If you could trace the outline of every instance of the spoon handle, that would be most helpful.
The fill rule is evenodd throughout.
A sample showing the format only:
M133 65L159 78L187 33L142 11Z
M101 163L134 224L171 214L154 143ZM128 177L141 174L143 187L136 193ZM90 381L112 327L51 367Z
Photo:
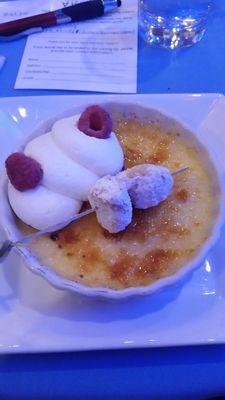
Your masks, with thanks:
M58 231L67 225L68 225L72 222L76 221L87 215L88 215L96 211L94 208L92 208L85 211L74 216L67 220L62 223L52 226L34 233L30 235L24 236L23 238L16 242L14 242L14 245L19 245L25 243L29 241L37 238L43 235L48 233L52 233Z
M38 231L33 234L25 236L21 239L19 241L13 242L9 240L4 241L0 249L0 262L4 261L5 259L8 255L13 247L19 246L27 242L37 238L47 233L51 233L59 230L70 223L80 219L81 218L96 211L96 208L92 208L80 213L66 221L63 222L63 223L52 226L43 230ZM172 175L174 176L183 172L189 169L189 167L185 167L173 172Z
M190 168L191 167L186 166L188 167L184 167L180 169L173 172L172 175L173 176L175 176L183 172L184 172Z
M18 241L14 242L13 242L9 240L5 240L0 248L0 263L4 261L5 259L9 254L12 248L15 247L19 246L27 242L37 238L47 233L51 233L61 229L68 224L77 220L96 211L94 208L93 209L89 209L72 217L68 220L61 223L36 232L33 234L25 236Z
M4 241L0 249L0 262L2 262L6 259L10 252L13 247L13 242L9 240L5 240L7 241Z

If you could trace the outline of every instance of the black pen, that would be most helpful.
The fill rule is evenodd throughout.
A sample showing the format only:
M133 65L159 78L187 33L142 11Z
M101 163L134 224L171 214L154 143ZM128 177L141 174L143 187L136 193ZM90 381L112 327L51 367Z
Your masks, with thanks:
M49 27L72 22L76 22L103 16L104 14L112 11L116 9L121 6L121 0L90 0L67 7L46 13L23 18L3 23L0 24L0 40L10 40L19 38L23 36L29 35L35 33L41 32L45 27Z

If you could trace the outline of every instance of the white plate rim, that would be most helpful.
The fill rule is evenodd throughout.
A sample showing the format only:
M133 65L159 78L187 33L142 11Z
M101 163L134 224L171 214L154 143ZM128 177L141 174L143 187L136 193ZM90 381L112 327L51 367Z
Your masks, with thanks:
M82 350L89 350L104 349L104 348L111 349L118 348L122 348L126 347L122 345L121 346L116 343L111 343L111 345L106 347L98 346L100 345L93 346L93 345L89 347L87 346L82 347L73 349L69 348L51 349L46 349L42 348L41 350L29 349L30 348L25 349L25 352L35 352L39 351L44 352L53 351L59 351ZM139 343L137 340L134 344L129 344L129 348L145 347L160 346L161 344L156 341L153 343L145 343L141 339ZM203 342L195 342L197 343L189 342L184 340L183 342L178 344L171 342L171 341L167 343L163 343L163 346L179 345L179 346L183 345L204 344L209 343L211 342L205 339L204 340ZM4 349L0 347L0 352L2 353L7 352L5 353L12 352L21 352L21 349L16 349L9 348L8 350L4 348ZM187 96L191 96L193 95L180 94L178 95L173 95L178 97ZM215 342L217 343L224 343L225 339L223 340ZM215 97L217 99L223 97L220 94L218 98L216 94ZM142 96L147 96L154 97L155 95L144 95ZM163 97L167 96L167 95L156 95L158 96L162 96ZM202 96L211 96L211 94L207 95L200 95ZM58 96L47 96L49 97L60 97ZM24 99L22 96L20 99ZM24 98L27 100L30 98ZM168 95L169 98L169 96L174 96L172 95ZM132 97L136 95L131 95ZM43 97L41 96L40 96L41 99ZM8 98L9 100L12 98ZM76 96L72 96L75 97L76 99ZM115 97L115 95L112 96ZM1 106L1 101L0 104Z

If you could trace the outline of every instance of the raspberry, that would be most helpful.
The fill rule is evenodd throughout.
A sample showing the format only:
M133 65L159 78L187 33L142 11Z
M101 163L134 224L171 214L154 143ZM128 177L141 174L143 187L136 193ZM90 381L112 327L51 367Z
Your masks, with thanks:
M7 172L8 177L11 183L16 189L20 191L24 191L35 188L41 180L43 176L43 171L40 164L36 161L30 157L28 157L22 153L17 152L12 154L6 159L5 164Z
M81 115L78 122L78 129L87 135L93 137L101 139L105 139L109 137L112 131L113 123L109 114L103 109L96 105L94 105L87 108Z

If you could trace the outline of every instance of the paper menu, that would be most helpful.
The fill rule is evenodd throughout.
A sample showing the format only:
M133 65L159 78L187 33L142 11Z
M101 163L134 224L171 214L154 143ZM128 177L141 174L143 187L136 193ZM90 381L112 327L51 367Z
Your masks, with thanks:
M16 89L53 89L129 93L136 93L137 87L137 0L124 0L121 8L98 19L49 28L40 34L31 35L28 39L18 74L15 86ZM54 7L58 7L55 0Z

